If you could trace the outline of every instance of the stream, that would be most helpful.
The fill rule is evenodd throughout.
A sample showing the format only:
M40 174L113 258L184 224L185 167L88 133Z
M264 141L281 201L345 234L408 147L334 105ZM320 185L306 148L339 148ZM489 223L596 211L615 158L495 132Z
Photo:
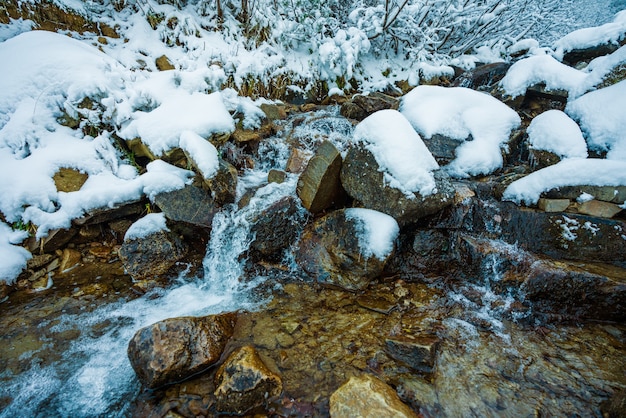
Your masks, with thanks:
M242 313L235 340L252 344L281 371L286 395L272 406L276 416L328 416L328 397L351 375L371 372L394 386L403 400L424 416L464 417L469 416L602 416L601 403L626 386L626 328L625 324L584 322L562 324L544 323L526 311L510 314L518 296L493 292L492 286L500 280L497 258L488 263L482 279L463 284L448 276L439 281L408 282L388 277L359 294L319 286L303 277L288 255L281 264L280 277L274 276L275 270L242 279L253 216L283 197L295 194L297 174L288 174L284 184L266 184L269 169L284 169L289 153L289 144L296 143L310 150L326 138L343 151L353 126L332 109L288 120L278 135L263 142L257 154L264 158L240 178L238 197L253 189L257 193L242 210L231 204L215 216L204 262L203 279L184 272L167 284L139 295L131 291L133 284L118 261L86 265L55 277L52 288L38 293L17 292L0 305L0 417L60 417L131 416L139 409L133 404L142 391L126 355L128 342L138 329L168 317L197 316L237 310ZM386 354L385 339L401 334L438 336L441 342L433 369L416 371ZM168 400L183 417L187 408L180 399L183 388L156 396L155 411ZM191 380L185 393L201 390L201 380Z

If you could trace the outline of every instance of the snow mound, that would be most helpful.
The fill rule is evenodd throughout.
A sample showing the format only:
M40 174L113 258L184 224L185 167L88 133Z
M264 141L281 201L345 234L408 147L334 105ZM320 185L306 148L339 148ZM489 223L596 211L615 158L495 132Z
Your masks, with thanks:
M203 137L208 138L214 134L225 134L232 133L235 128L234 121L223 103L220 93L204 94L195 92L190 94L178 90L164 99L161 104L155 109L149 112L139 111L134 113L134 120L120 132L120 136L128 140L138 138L157 156L161 156L166 152L179 146L180 135L185 131L191 131Z
M505 92L512 97L520 96L525 94L528 87L541 83L545 84L547 90L565 90L569 92L576 90L579 86L585 82L587 74L559 62L553 57L549 55L538 55L523 59L513 64L505 76L500 83Z
M585 28L571 32L555 42L554 47L557 56L560 60L565 53L576 49L585 49L608 43L616 43L626 38L626 9L616 14L613 21L597 27Z
M456 158L445 169L452 175L458 177L468 177L473 175L488 174L501 167L503 163L501 149L505 147L512 129L516 128L521 122L517 113L493 97L467 88L447 88L435 86L419 86L403 97L400 110L419 134L430 139L435 133L455 139L466 141L456 149ZM473 140L467 140L471 136Z
M569 103L566 108L566 113L575 120L579 121L581 127L586 137L589 149L596 151L608 151L606 158L626 161L626 118L624 109L626 109L626 80L611 86L588 93Z
M214 177L218 170L219 166L219 161L218 152L214 145L204 138L191 131L185 131L181 134L180 141L180 146L192 159L196 163L197 168L205 179L210 179Z
M405 117L396 110L381 110L364 119L355 129L353 135L354 140L363 144L374 156L384 174L385 181L392 187L397 188L410 198L415 198L414 193L418 191L423 197L436 192L436 186L433 171L440 167L419 136Z
M561 158L587 158L587 147L581 131L578 125L564 113L558 110L549 110L534 118L527 129L530 144L533 149L549 151L557 155Z
M357 237L361 253L366 257L374 256L380 260L384 260L390 255L393 250L395 241L399 234L399 226L394 218L386 214L374 210L361 208L350 208L345 211L346 218L355 221L357 229Z
M33 257L25 248L13 244L18 244L29 236L25 231L15 231L5 223L0 221L0 255L0 281L4 281L10 285L26 266L27 260Z
M161 231L169 231L169 230L166 224L166 219L164 213L149 213L132 224L127 231L124 237L125 241L136 239L140 239Z
M503 200L508 200L520 204L532 205L538 201L542 193L559 187L584 185L597 186L626 186L626 162L600 159L566 159L556 164L534 172L510 184L503 193Z

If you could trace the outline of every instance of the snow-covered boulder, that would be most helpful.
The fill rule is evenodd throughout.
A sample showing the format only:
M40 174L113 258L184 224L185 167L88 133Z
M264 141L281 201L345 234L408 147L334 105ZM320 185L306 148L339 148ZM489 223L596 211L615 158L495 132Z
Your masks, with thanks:
M451 204L454 192L446 175L439 170L438 164L421 139L401 113L393 110L384 110L375 113L367 118L356 127L353 137L354 143L346 155L341 171L341 181L347 193L365 207L385 213L393 217L402 225L412 223L425 216L433 214Z
M398 225L393 218L380 212L367 209L351 208L332 212L307 227L301 236L296 256L298 264L312 277L321 283L337 286L351 290L357 290L366 287L372 280L381 275L386 262L393 252L399 231Z
M531 156L534 160L535 167L542 168L556 163L562 159L567 158L587 158L587 147L581 131L578 125L564 113L558 110L549 110L534 118L527 129L530 150Z
M448 88L433 86L419 86L402 98L400 110L419 134L427 140L437 134L463 142L455 150L456 158L443 169L456 178L488 174L503 166L503 152L507 147L511 131L519 126L521 121L516 112L498 100L486 94L465 88Z

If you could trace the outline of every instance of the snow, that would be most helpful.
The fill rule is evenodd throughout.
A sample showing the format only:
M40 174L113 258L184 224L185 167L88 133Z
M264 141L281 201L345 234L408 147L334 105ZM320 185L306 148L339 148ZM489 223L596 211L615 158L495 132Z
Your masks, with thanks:
M501 151L506 146L511 130L519 126L521 121L517 113L493 97L467 88L447 88L435 86L418 86L402 98L400 112L408 119L417 132L427 138L437 134L464 141L456 150L456 158L444 169L454 176L465 177L490 173L501 167L503 163Z
M132 224L127 231L124 237L124 241L144 238L152 234L162 231L169 231L169 230L166 224L166 219L164 213L149 213Z
M368 117L358 124L354 131L353 136L354 141L362 144L373 154L383 173L385 181L392 187L399 189L409 198L414 198L414 192L425 196L436 193L436 186L433 171L439 168L438 164L420 137L415 131L407 119L399 111L387 109L376 112Z
M193 156L192 158L197 168L205 179L210 179L214 177L218 170L219 164L218 152L214 145L194 132L190 131L185 131L181 134L180 141L180 146L188 155Z
M527 205L536 204L542 193L559 187L584 185L597 186L626 186L626 162L600 159L566 159L556 164L534 172L510 184L503 193L503 200L512 201L519 204L523 203Z
M561 59L565 53L577 49L586 49L599 45L611 43L615 44L626 38L626 9L616 14L613 21L597 27L587 28L577 30L566 35L555 42L554 47L557 56Z
M565 110L568 115L579 122L583 132L586 137L589 149L596 151L608 151L606 159L626 161L626 118L624 109L626 109L626 80L625 80L611 86L588 93L579 98L569 102Z
M15 231L8 225L0 221L0 280L12 285L16 278L26 266L27 261L33 256L26 249L18 245L14 245L19 243L28 237L28 233L24 231Z
M558 110L549 110L533 118L527 130L531 148L538 150L543 150L551 152L562 158L587 158L587 147L581 131L578 125L564 113Z
M569 92L577 89L586 80L587 74L559 62L553 57L549 55L537 55L515 62L500 83L505 92L510 96L514 98L525 94L528 87L538 84L544 83L547 90L565 90Z
M361 208L350 208L345 210L346 219L353 220L356 222L358 243L362 254L366 257L374 256L380 260L384 260L390 255L394 248L395 241L399 234L399 226L394 218L386 214L374 210Z

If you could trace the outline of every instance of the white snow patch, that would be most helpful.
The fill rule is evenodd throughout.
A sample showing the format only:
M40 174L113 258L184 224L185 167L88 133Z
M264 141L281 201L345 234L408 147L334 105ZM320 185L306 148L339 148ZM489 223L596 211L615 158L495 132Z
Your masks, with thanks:
M626 106L626 80L605 88L588 93L575 100L569 102L565 110L568 115L579 122L582 129L586 136L589 149L599 151L608 151L606 158L609 159L626 161L626 116L625 112Z
M32 257L31 253L24 248L14 244L18 244L28 237L28 233L24 231L14 230L8 225L0 221L0 281L5 281L8 285L13 284L15 280L26 266L27 261Z
M386 214L374 210L361 208L350 208L345 211L346 219L355 220L357 229L357 237L362 254L366 257L374 256L380 260L384 260L390 255L393 250L395 241L399 233L399 226L394 218Z
M564 113L558 110L549 110L533 118L527 130L530 144L533 149L549 151L557 155L562 158L587 158L587 147L581 131L578 125Z
M218 151L212 143L191 131L185 131L181 134L180 141L180 146L190 157L195 163L197 168L205 179L210 179L214 177L218 170L219 166L219 162Z
M581 193L581 195L577 197L576 201L579 203L584 203L593 200L595 197L588 193Z
M584 185L599 186L621 186L626 185L626 162L600 159L565 159L556 164L534 172L510 184L503 193L503 199L515 202L519 204L523 203L528 205L536 203L542 193L559 187Z
M519 126L521 120L515 111L489 95L465 88L447 88L435 86L418 86L402 98L400 111L410 122L417 132L427 138L437 134L460 140L466 140L456 150L456 158L445 168L452 176L463 177L490 173L501 167L503 162L501 151L506 146L511 130ZM471 135L472 141L467 140Z
M626 9L616 14L613 21L600 26L588 28L580 29L570 33L555 42L554 47L557 56L561 59L565 53L577 49L585 49L608 43L617 43L626 37Z
M436 193L436 186L433 171L439 168L438 164L419 136L412 127L408 120L398 111L389 109L376 112L365 119L355 128L353 135L354 141L363 143L366 149L372 153L378 163L387 183L403 192L409 198L414 198L416 192L424 196Z
M563 215L561 220L559 219L555 221L557 225L559 225L561 229L561 236L567 241L575 241L577 238L577 231L579 230L580 226L579 222L576 220Z
M147 172L140 177L141 183L143 187L143 192L152 202L158 193L164 193L176 190L181 189L192 182L194 175L192 171L182 169L167 163L161 160L155 160L147 165Z
M149 213L132 224L127 231L124 237L125 241L144 238L152 234L162 231L169 232L166 222L165 214L161 213Z

